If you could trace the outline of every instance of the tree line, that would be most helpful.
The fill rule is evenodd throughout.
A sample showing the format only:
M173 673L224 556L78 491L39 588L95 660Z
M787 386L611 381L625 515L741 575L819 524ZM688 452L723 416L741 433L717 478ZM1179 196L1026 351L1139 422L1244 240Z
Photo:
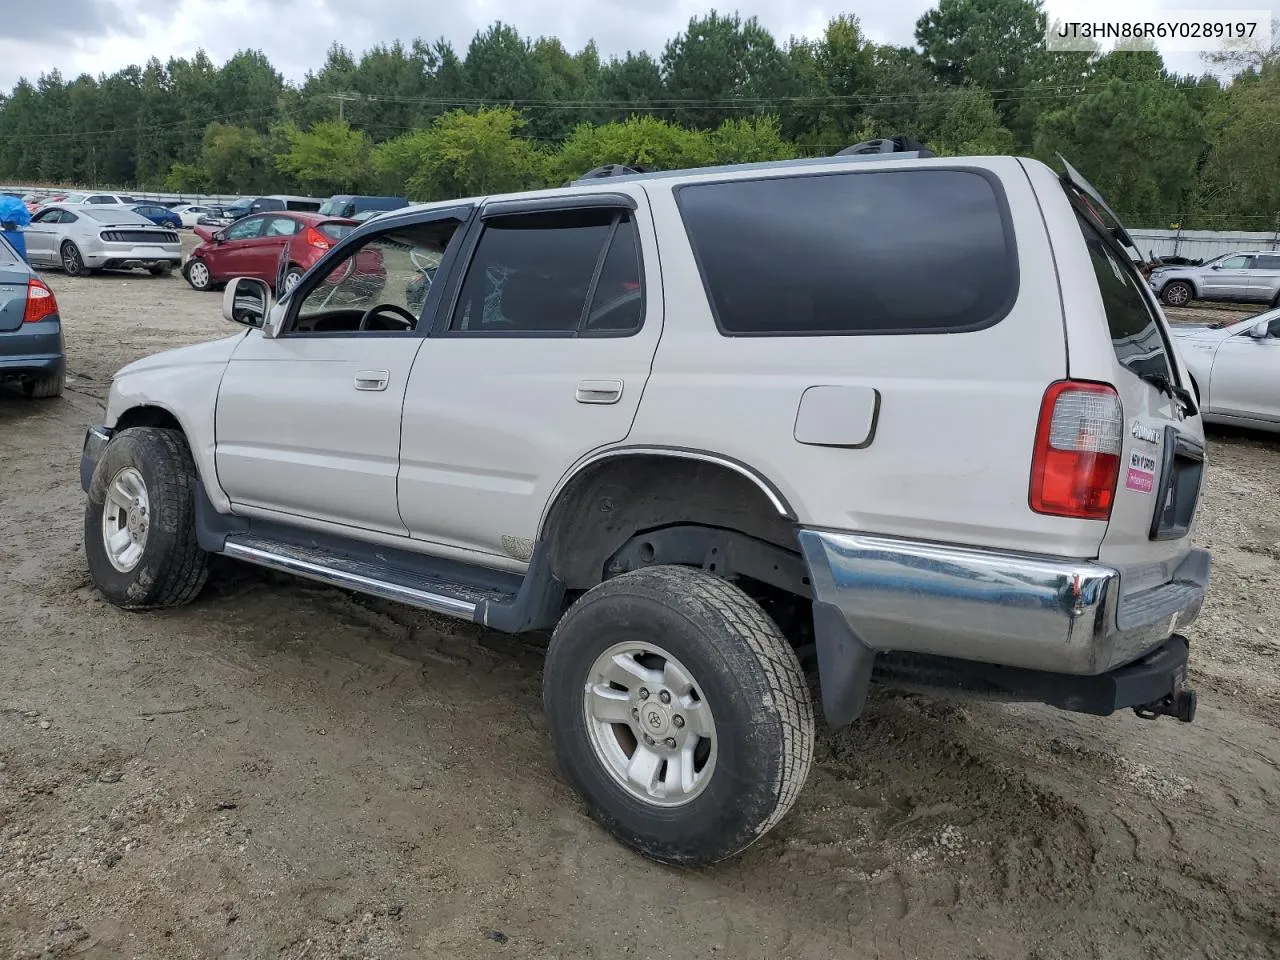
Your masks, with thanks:
M1134 225L1268 230L1280 227L1280 64L1275 49L1240 52L1233 81L1172 73L1152 49L1131 48L1107 53L1053 53L1044 48L1046 15L1039 0L942 0L917 21L914 47L871 43L854 15L834 18L820 37L777 40L755 19L713 12L695 18L655 56L643 51L605 59L592 42L574 53L553 37L529 38L503 22L478 33L461 54L445 41L383 44L358 56L335 44L321 67L298 84L287 83L262 52L242 50L219 67L204 52L68 81L55 69L0 96L0 179L219 193L394 193L426 200L560 183L604 162L668 168L829 154L855 142L899 133L915 136L943 155L1018 153L1052 161L1060 152L1089 177Z

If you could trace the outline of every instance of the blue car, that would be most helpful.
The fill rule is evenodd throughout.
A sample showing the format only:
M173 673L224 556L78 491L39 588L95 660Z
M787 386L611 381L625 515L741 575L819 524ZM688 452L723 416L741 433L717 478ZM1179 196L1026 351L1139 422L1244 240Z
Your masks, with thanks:
M171 210L157 204L138 204L129 208L134 212L146 217L158 225L178 229L183 225L180 217Z
M15 384L31 397L50 398L62 395L65 379L65 349L57 300L50 289L18 254L4 237L0 235L0 383Z

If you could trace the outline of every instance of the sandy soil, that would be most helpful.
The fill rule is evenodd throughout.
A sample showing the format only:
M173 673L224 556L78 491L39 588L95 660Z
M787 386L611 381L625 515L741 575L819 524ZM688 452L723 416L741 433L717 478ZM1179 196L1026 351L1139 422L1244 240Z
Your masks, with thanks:
M72 380L62 401L0 401L0 957L591 957L874 958L1280 958L1280 439L1215 432L1198 539L1216 552L1207 611L1190 631L1201 713L1195 725L1075 716L1040 707L957 702L877 690L866 717L848 730L820 733L815 771L793 815L741 859L701 872L670 871L639 860L596 829L554 770L539 705L539 645L228 563L218 570L200 601L179 611L138 616L108 607L89 586L83 559L78 460L83 427L96 419L113 370L137 356L226 333L215 296L143 274L51 279L64 310Z

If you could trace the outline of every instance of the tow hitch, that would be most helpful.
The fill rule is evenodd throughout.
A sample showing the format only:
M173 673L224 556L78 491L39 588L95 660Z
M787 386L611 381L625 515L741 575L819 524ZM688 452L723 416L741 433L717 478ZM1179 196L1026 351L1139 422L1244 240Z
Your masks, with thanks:
M1197 704L1197 695L1194 689L1180 687L1162 699L1150 703L1134 706L1133 711L1140 718L1150 720L1163 716L1171 716L1184 723L1189 723L1194 720Z

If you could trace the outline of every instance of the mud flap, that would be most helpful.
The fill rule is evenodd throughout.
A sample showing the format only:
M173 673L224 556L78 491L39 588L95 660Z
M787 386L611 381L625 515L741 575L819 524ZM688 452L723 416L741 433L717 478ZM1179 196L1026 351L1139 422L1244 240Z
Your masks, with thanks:
M831 604L815 601L812 606L823 711L827 724L833 728L846 726L860 715L865 704L875 662L875 652L869 648L855 635L841 611Z

